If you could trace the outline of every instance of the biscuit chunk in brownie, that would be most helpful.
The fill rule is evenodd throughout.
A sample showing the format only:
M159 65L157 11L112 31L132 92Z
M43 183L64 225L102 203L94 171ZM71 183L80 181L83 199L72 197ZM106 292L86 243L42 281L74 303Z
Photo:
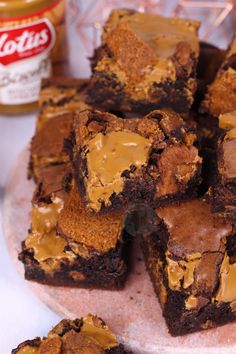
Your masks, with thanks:
M174 336L185 334L222 325L236 319L236 290L235 286L236 278L235 248L236 232L230 223L226 223L223 219L215 218L212 213L210 204L202 200L193 200L175 203L156 209L153 214L149 212L150 218L149 227L142 231L142 245L147 267L157 295L170 333Z
M123 345L119 344L115 336L101 318L89 314L82 319L68 320L63 320L50 331L47 336L41 339L39 337L33 340L28 340L20 344L16 349L12 350L12 354L67 354L71 353L76 354L128 354L128 352L124 349ZM129 354L132 354L130 350Z
M217 154L217 170L215 174L216 178L211 191L211 196L213 211L218 213L225 218L230 220L236 223L236 128L233 128L224 134L219 140Z
M33 198L32 219L32 225L28 236L23 243L19 259L23 262L25 269L25 278L42 283L59 286L70 286L113 289L117 289L123 287L126 276L126 252L128 236L125 230L125 213L121 210L107 214L96 216L87 213L83 205L77 188L73 188L68 192L70 184L69 169L61 172L62 165L48 167L42 177Z
M39 130L37 130L31 142L30 153L30 160L28 174L30 178L32 175L36 182L41 169L51 165L60 164L70 161L68 155L64 148L64 142L68 137L72 129L73 119L74 115L71 113L67 113L65 114L60 114L55 116L49 120L47 120Z
M193 128L188 126L178 114L171 111L154 111L143 118L121 119L114 115L96 110L86 110L76 116L74 122L75 145L73 149L75 174L78 187L88 208L97 212L101 210L118 208L119 206L145 202L157 204L172 199L184 198L192 195L200 181L201 159L198 154L198 149L193 145L196 141L196 134Z
M167 107L179 112L188 111L193 102L193 98L196 88L196 69L199 52L199 44L197 33L200 22L175 18L165 18L155 14L141 13L131 10L118 9L112 12L105 25L102 38L102 45L96 51L92 63L93 74L88 87L88 103L97 104L108 110L114 109L135 111L147 113L154 109Z
M217 73L215 80L208 86L208 91L202 104L201 111L203 112L207 112L216 117L218 117L227 113L232 112L236 110L236 39L235 37L226 55L226 57Z

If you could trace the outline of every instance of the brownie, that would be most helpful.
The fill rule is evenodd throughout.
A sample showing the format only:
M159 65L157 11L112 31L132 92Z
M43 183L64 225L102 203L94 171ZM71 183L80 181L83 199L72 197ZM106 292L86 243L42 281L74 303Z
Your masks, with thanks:
M167 110L163 111L157 110L142 118L121 119L114 115L96 110L85 110L76 116L74 122L74 135L73 160L76 182L87 208L96 212L111 210L123 206L127 207L139 203L151 203L155 205L171 200L186 198L192 196L196 190L196 186L200 183L201 159L198 154L198 149L195 145L197 138L195 130L185 122L177 113Z
M41 173L41 178L33 198L32 225L28 235L22 246L22 251L19 255L19 259L23 262L25 269L25 278L40 283L59 286L69 286L114 289L123 288L127 270L127 264L126 250L129 240L129 236L125 230L125 212L121 210L96 217L87 213L84 207L78 190L74 186L70 191L71 183L70 166L64 166L64 172L61 165L49 167Z
M41 128L37 130L31 142L30 153L30 160L28 172L28 176L31 177L32 176L37 182L39 171L43 168L52 165L65 163L69 161L68 155L64 148L64 140L68 138L72 129L74 113L65 113L63 114L58 114L44 123Z
M112 12L105 25L102 38L102 44L95 52L92 62L92 75L88 87L88 103L97 104L108 111L114 109L124 111L136 111L140 113L147 113L157 108L171 108L178 112L187 112L191 106L196 88L196 69L199 52L199 42L197 33L200 23L196 21L177 18L166 18L152 13L140 13L133 10L123 9L117 9Z
M60 114L67 114L73 112L77 110L81 110L89 107L85 102L87 84L88 80L71 78L61 77L54 77L50 78L46 78L42 80L41 88L39 96L39 114L37 120L37 130L49 119Z
M207 112L216 117L218 117L227 113L232 112L236 110L236 39L235 37L226 55L226 57L218 71L214 81L209 85L207 93L201 107L201 112Z
M67 354L71 353L76 354L133 354L126 351L123 345L119 344L115 336L101 318L90 314L81 319L70 320L64 319L49 332L47 336L41 339L38 337L33 340L28 340L20 344L16 349L12 350L11 354Z
M211 203L198 199L188 201L177 202L146 212L146 227L142 226L142 245L147 267L162 309L170 334L176 336L214 327L225 324L236 319L236 289L234 285L236 281L236 246L236 231L231 224L220 218L215 218L211 211Z
M197 67L197 81L198 83L197 87L197 91L195 99L195 106L199 107L199 104L203 99L207 89L207 85L209 85L214 80L218 70L220 67L225 57L225 51L211 44L204 42L200 42L200 48L199 59Z
M219 139L217 153L217 164L216 173L214 173L215 178L213 184L212 188L210 192L212 204L213 211L217 213L225 218L230 220L236 224L236 128L234 128L229 131L224 133L222 137Z

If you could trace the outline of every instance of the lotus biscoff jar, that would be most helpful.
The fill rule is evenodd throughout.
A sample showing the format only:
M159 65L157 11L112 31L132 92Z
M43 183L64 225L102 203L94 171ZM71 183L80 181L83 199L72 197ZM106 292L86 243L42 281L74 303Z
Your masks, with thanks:
M0 0L0 114L19 114L29 112L36 108L41 81L41 79L53 75L61 75L65 74L67 63L66 29L65 22L65 4L64 0Z

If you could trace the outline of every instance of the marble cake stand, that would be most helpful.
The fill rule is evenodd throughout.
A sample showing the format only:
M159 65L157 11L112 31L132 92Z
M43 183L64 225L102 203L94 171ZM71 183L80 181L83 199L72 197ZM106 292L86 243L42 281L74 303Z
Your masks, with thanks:
M61 316L71 318L80 317L89 313L93 313L103 318L111 328L118 336L120 341L126 343L136 354L180 354L184 353L199 354L217 354L236 353L236 323L231 324L215 329L176 338L170 336L162 316L161 311L143 262L137 244L132 256L132 265L125 289L121 291L108 291L77 289L46 286L31 282L26 282L36 295L54 311ZM26 236L30 223L30 202L34 186L33 182L26 179L28 156L28 151L24 150L20 155L11 172L6 188L3 210L4 231L9 252L21 276L24 276L23 266L17 259L17 255L20 249L21 242Z

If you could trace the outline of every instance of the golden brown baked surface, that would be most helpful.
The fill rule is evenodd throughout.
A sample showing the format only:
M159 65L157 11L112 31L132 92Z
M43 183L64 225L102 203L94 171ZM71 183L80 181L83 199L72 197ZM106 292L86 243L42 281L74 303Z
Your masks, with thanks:
M125 217L125 212L121 210L99 215L93 214L87 211L81 199L81 197L75 185L74 186L65 205L58 218L58 232L68 241L76 243L79 248L80 246L85 250L89 250L102 253L110 250L116 248L117 243L119 242L124 225Z
M99 104L107 109L114 109L144 111L148 112L152 109L164 107L170 107L180 112L188 110L193 102L193 96L196 88L195 75L197 60L199 53L199 44L197 33L200 22L175 18L165 18L158 15L147 13L139 13L135 11L118 9L112 12L105 25L102 40L102 45L96 52L92 61L93 69L93 74L88 86L88 102ZM179 89L181 84L181 94Z
M212 115L217 117L226 113L232 112L236 110L236 39L235 37L219 70L213 83L209 85L207 93L205 99L202 104L201 110L204 112L207 111Z

